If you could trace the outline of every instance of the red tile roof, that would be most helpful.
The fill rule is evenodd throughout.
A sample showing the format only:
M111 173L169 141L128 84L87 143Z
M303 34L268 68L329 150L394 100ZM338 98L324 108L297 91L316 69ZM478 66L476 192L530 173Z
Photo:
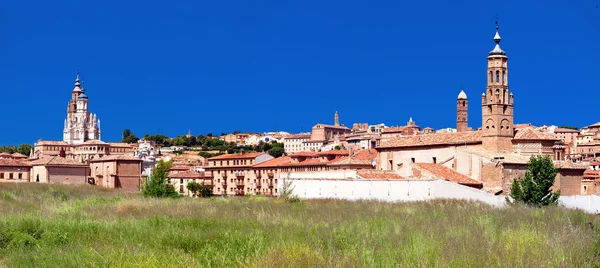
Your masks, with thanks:
M391 127L385 128L383 129L383 133L396 133L403 132L406 128L405 126L401 126L399 127Z
M30 166L28 162L26 161L21 161L13 159L0 159L0 166L7 167L26 167Z
M292 139L310 139L311 135L312 134L293 134L283 137L287 140Z
M289 156L293 157L312 157L316 155L316 152L296 152L298 153L294 153Z
M2 152L1 154L0 152L0 157L3 157L8 158L12 157L12 155L8 153L4 152Z
M532 128L525 128L523 129L517 130L517 132L513 139L516 140L537 140L535 141L542 140L559 140L561 139L557 138L555 134L547 133L536 130Z
M477 181L466 176L454 170L444 166L440 164L422 163L418 163L413 165L415 165L419 168L427 171L446 180L464 185L470 186L474 186L480 188L483 186L481 182Z
M558 128L553 131L556 133L576 133L580 132L578 130L563 128Z
M345 165L353 166L351 165L360 166L372 166L373 161L377 156L377 152L374 148L369 150L361 150L356 152L351 155L353 156L344 157L338 160L334 161L328 165L341 166L347 166Z
M100 158L96 158L89 161L92 162L99 162L114 161L118 160L125 161L143 161L139 158L131 155L108 155Z
M284 156L276 158L258 164L254 165L253 168L258 168L273 167L277 167L282 165L286 165L291 163L292 159L290 156Z
M59 156L51 156L53 157L44 158L31 161L29 161L29 164L33 166L63 166L82 167L89 167L87 164L79 162L74 160L63 158Z
M191 166L173 166L169 169L171 170L186 171L191 169Z
M392 172L384 172L366 171L362 171L357 173L357 175L365 179L406 179L396 173Z
M199 178L203 178L204 176L204 172L186 171L182 172L174 173L169 173L168 177L171 178L188 178L192 179Z
M35 145L53 145L64 146L68 146L68 143L64 141L58 141L42 140L38 140L37 144Z
M347 155L350 153L346 150L329 150L331 151L318 152L315 154L320 156L327 155Z
M410 147L457 144L476 144L482 142L482 136L481 131L468 131L470 132L448 133L439 133L424 135L417 135L391 138L386 142L384 142L376 148L387 148Z
M24 155L17 152L15 153L14 153L11 155L13 159L14 158L19 158L23 159L24 158L28 158L28 157Z
M222 160L241 159L252 159L264 154L266 154L267 153L259 152L254 152L254 153L234 154L225 154L209 158L208 160Z

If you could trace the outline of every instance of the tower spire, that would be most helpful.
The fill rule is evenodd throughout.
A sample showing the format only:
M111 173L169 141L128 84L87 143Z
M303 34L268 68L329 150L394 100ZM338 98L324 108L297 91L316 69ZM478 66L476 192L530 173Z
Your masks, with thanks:
M501 40L501 38L499 34L499 28L498 21L496 18L496 24L495 29L496 27L496 32L494 37L493 40L494 40L496 44L494 49L490 52L490 55L505 55L506 53L501 49L499 44Z

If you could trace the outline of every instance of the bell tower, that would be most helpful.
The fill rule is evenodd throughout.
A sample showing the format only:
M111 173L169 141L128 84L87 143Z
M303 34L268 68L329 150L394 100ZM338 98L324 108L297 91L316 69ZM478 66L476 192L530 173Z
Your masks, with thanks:
M508 69L507 65L508 59L505 52L499 47L500 39L498 23L496 21L496 33L494 37L495 47L489 54L488 58L487 73L487 84L486 91L482 96L482 142L485 149L492 152L507 153L512 151L513 125L514 112L513 109L514 95L509 91L508 80Z
M462 89L457 98L457 118L456 131L459 132L464 132L468 131L468 101L466 93Z

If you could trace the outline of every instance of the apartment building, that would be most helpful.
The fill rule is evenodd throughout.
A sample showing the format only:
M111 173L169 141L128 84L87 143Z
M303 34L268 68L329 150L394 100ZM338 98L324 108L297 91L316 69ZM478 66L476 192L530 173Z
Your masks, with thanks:
M235 195L254 194L256 187L253 180L257 177L252 170L252 166L265 162L274 158L266 153L242 153L240 154L227 154L214 157L207 159L207 163L204 167L205 171L212 180L213 195L225 195L230 196Z

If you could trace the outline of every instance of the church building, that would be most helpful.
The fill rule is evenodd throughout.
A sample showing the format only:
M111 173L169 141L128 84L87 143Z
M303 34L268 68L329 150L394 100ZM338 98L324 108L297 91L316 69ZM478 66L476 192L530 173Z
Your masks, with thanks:
M83 163L87 163L91 160L100 158L107 155L116 155L133 154L134 148L129 144L117 142L104 142L100 140L101 131L100 126L100 122L96 114L90 113L88 109L89 100L78 72L67 108L67 117L64 121L63 136L63 141L44 140L40 140L35 144L30 156L30 158L46 158L56 156L60 156Z

